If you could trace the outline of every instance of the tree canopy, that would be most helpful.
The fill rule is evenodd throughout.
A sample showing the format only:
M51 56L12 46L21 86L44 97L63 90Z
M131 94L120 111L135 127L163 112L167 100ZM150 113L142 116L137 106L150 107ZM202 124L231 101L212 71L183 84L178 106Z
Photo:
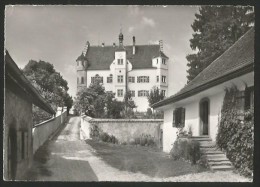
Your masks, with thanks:
M26 66L24 67L23 72L24 74L28 79L36 88L39 92L45 99L53 108L55 110L59 107L67 106L69 111L72 106L73 102L72 98L68 93L68 84L66 80L62 77L60 73L55 70L53 65L49 63L44 61L39 60L41 61L30 60ZM37 123L50 117L49 115L35 107L34 108L34 121Z
M148 96L147 97L149 104L150 107L155 103L160 101L164 99L165 96L164 96L162 91L157 87L155 89L155 87L151 90L150 91L150 92Z
M198 74L217 58L233 44L247 31L254 25L254 12L253 7L245 6L203 6L199 9L199 13L194 14L196 18L191 26L194 32L193 37L190 41L190 46L192 50L196 51L196 53L187 55L186 58L188 61L187 67L188 65L187 76L188 82L195 78Z

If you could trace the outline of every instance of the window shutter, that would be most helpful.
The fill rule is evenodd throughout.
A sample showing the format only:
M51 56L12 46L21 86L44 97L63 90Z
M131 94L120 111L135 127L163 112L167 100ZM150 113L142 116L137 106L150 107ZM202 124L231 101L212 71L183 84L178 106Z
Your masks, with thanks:
M184 127L185 125L185 108L181 108L181 127Z
M176 127L175 114L176 116L176 109L174 109L173 112L173 119L172 123L173 127Z

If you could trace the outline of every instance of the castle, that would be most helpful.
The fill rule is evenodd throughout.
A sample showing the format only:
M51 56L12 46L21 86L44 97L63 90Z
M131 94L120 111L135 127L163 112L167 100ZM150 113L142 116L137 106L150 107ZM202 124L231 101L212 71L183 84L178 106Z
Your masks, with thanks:
M133 45L123 46L123 35L120 31L119 38L119 45L114 44L106 47L103 42L101 46L91 46L88 41L82 53L77 59L77 92L81 87L88 86L95 81L95 78L100 77L106 91L111 91L114 93L117 100L122 101L126 90L130 91L133 100L137 106L137 111L146 111L149 106L147 96L153 87L157 87L162 91L165 96L167 96L168 84L168 62L169 58L163 53L163 44L161 40L158 45L135 45L135 38L133 35Z

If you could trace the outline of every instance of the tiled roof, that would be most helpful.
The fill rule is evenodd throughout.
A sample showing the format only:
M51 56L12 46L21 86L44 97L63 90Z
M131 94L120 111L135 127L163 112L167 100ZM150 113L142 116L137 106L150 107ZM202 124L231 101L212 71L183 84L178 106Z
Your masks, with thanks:
M160 49L159 45L136 45L135 48L135 55L132 54L133 46L124 46L124 47L126 51L126 56L128 60L132 63L134 69L153 68L152 65L152 58L157 57L161 54L160 53L159 49ZM110 66L110 65L115 58L115 51L118 51L118 46L103 46L105 47L99 46L89 46L87 53L86 58L89 64L88 69L89 70L108 70ZM167 56L161 52L163 57L167 58Z
M154 104L154 107L162 106L163 102L165 104L171 102L179 100L186 98L180 96L186 94L188 98L188 92L191 92L200 87L204 86L204 90L212 86L213 81L220 78L239 70L242 69L248 65L253 65L254 61L254 28L252 28L245 34L226 51L219 57L214 61L191 81L182 89L176 94L165 99L159 102Z

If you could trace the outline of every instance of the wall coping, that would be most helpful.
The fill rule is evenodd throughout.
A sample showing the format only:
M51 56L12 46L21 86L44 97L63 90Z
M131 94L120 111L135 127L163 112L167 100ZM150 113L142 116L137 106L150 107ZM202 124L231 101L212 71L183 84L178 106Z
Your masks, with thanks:
M38 124L34 125L33 124L33 128L36 128L45 124L49 122L54 120L61 115L67 111L64 111L64 112L57 116L51 118Z
M163 123L163 119L95 119L91 118L93 119L89 120L90 123L95 123L110 122L152 122L156 123L160 122Z

